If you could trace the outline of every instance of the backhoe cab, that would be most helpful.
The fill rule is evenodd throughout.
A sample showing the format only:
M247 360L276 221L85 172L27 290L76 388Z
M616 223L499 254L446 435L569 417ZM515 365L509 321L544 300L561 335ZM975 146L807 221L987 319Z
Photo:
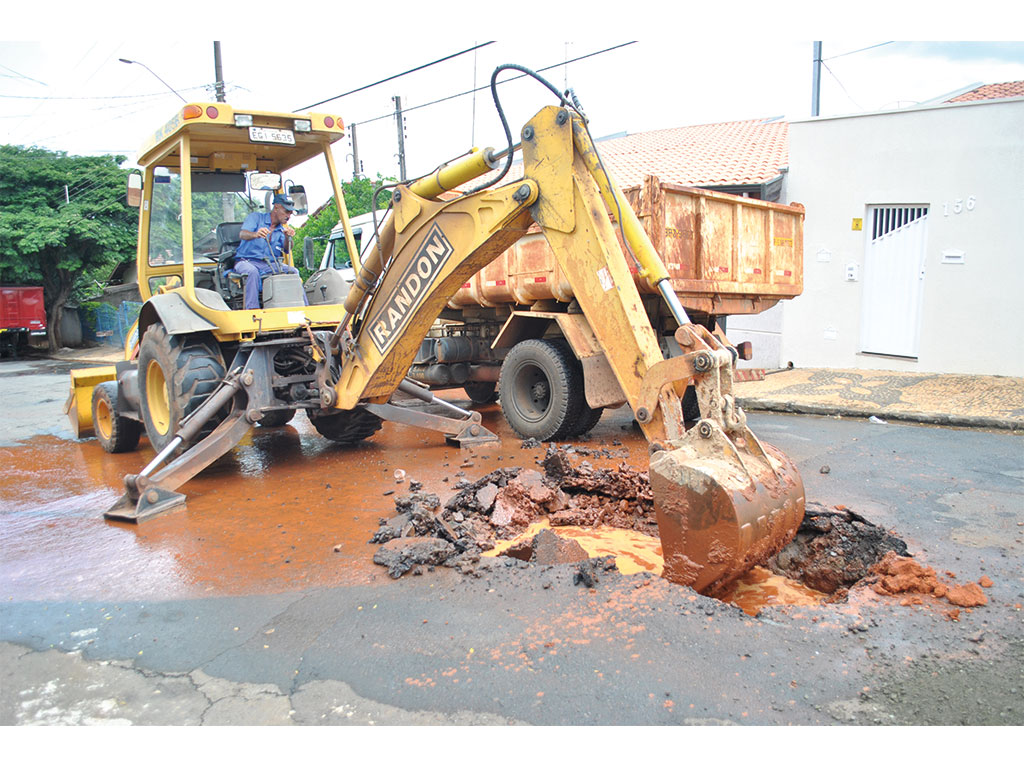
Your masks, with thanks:
M117 366L116 382L92 387L92 414L100 440L109 451L133 448L141 421L159 455L139 474L125 478L127 493L106 516L134 522L185 504L175 489L235 445L254 424L283 424L302 408L323 436L353 443L374 433L384 418L433 429L463 444L497 439L481 426L480 415L441 401L406 377L427 332L449 299L475 274L522 237L533 224L539 225L581 308L569 329L586 339L615 382L651 444L651 477L667 577L700 590L713 590L774 553L792 538L804 513L803 485L790 459L754 437L732 395L734 349L688 317L647 234L600 159L583 115L537 74L512 64L503 66L529 74L554 92L561 103L542 109L523 128L516 148L499 107L509 145L502 174L462 195L445 194L496 169L502 156L489 149L475 151L393 191L393 208L375 228L372 246L361 254L356 247L329 147L341 134L340 121L324 115L239 114L226 105L189 105L156 135L140 159L144 172L138 258L145 305L140 315L138 357ZM308 308L290 286L274 287L260 310L234 310L230 261L232 226L261 193L292 190L285 172L319 153L326 159L355 278L338 291L307 281ZM631 273L635 272L655 289L670 310L681 355L665 358ZM571 377L580 375L580 362L555 339L539 338L524 371L547 355ZM557 406L557 418L574 427L588 420L586 400L572 394ZM442 406L450 418L389 403L396 390ZM499 187L518 145L523 151L524 178ZM687 431L683 396L693 385L701 419ZM554 403L538 401L536 418L549 419ZM157 181L156 168L166 168L168 181ZM173 202L180 197L180 234Z

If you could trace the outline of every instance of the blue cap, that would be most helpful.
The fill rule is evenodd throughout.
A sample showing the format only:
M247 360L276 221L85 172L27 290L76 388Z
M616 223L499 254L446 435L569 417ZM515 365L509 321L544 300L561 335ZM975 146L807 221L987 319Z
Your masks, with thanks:
M276 194L273 198L273 205L281 205L285 210L294 211L295 207L291 196L283 194Z

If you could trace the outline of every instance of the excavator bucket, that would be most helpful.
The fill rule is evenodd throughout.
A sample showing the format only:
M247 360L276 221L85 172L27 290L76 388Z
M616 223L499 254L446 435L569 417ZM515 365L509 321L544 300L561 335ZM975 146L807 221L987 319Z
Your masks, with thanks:
M704 421L674 444L674 450L656 452L650 460L650 478L664 559L663 577L709 595L755 566L764 563L793 539L804 515L805 497L802 480L793 462L775 447L761 443L746 429L743 437L728 437L713 423Z

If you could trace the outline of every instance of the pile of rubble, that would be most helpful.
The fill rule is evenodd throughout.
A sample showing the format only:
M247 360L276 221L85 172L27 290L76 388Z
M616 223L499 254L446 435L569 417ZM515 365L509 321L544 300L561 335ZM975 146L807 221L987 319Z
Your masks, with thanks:
M905 542L854 512L843 507L830 508L813 502L807 502L804 518L793 541L767 563L767 567L774 572L800 582L810 588L832 596L834 600L843 599L854 584L871 575L871 568L891 551L903 556L909 554Z
M516 539L534 523L546 517L552 530L543 530L530 539L512 544L502 554L537 564L579 563L574 581L592 586L601 571L615 569L614 557L590 558L578 542L556 535L559 526L597 527L602 526L633 530L651 537L659 536L648 474L623 464L613 471L596 469L587 460L574 467L569 456L576 452L551 446L541 464L544 471L514 467L497 469L475 482L458 481L459 492L443 505L436 494L423 492L418 483L410 483L411 494L395 498L396 516L382 521L371 541L382 545L374 555L374 563L385 566L392 578L440 565L474 573L482 553L494 549L497 541ZM958 606L983 605L987 601L978 584L955 585L939 581L934 571L909 558L905 541L843 506L831 508L808 501L804 519L794 540L766 564L770 570L830 596L832 602L843 600L854 585L867 585L880 595L904 594L901 603L918 604L924 594L944 599Z
M976 607L988 603L981 587L993 586L987 576L977 583L955 584L941 580L933 568L923 565L910 557L904 541L845 507L828 508L808 501L804 519L794 540L767 564L770 569L830 596L831 601L843 600L854 585L869 586L875 593L885 596L900 596L902 605L921 605L925 596L943 599L958 607ZM954 579L954 574L946 572L947 578Z
M386 567L394 579L416 568L443 565L469 571L479 562L480 553L493 549L498 540L514 539L536 521L546 517L552 526L608 526L630 529L657 537L657 527L648 475L623 464L613 471L596 469L585 460L574 468L565 451L550 446L542 463L544 472L516 467L501 468L464 487L442 507L439 496L415 488L411 494L395 498L396 516L383 521L371 541L382 544L373 561ZM588 559L581 547L547 532L508 554L533 562L572 562Z

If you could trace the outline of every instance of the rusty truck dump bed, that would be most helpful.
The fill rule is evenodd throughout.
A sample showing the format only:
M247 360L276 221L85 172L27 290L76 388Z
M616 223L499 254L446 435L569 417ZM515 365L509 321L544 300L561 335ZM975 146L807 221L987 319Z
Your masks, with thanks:
M782 299L790 299L802 293L803 237L804 207L799 204L785 205L663 182L649 175L641 186L623 190L668 269L675 290L685 308L713 315L756 314L769 308ZM548 299L569 302L574 294L538 227L534 226L513 246L465 283L447 305L453 309L475 306L495 307L510 304L529 304ZM641 293L657 293L646 280L635 277Z

